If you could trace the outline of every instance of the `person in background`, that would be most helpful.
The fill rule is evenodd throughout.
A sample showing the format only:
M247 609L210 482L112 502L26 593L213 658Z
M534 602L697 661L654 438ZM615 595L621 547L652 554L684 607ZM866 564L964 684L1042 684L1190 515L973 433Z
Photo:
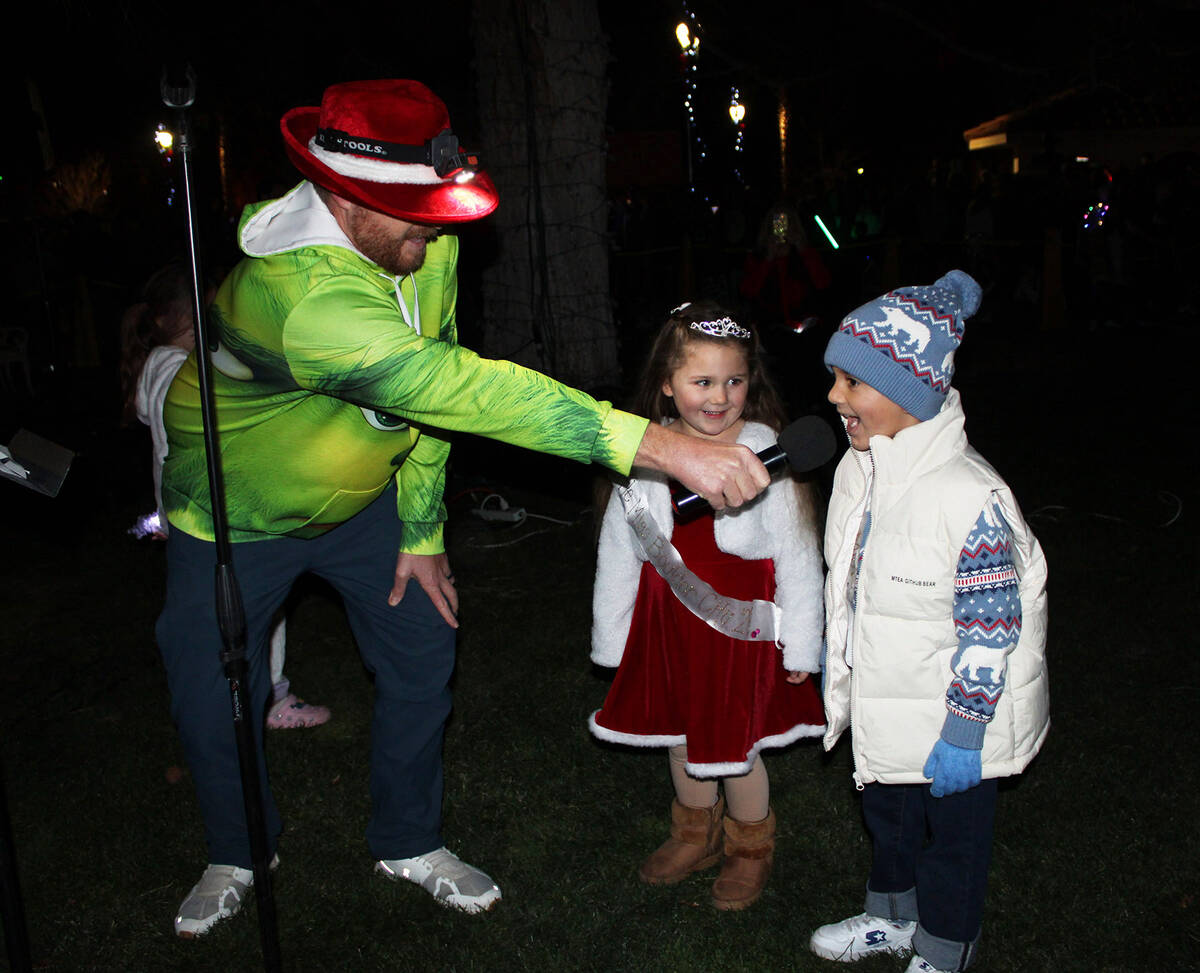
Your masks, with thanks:
M162 468L169 449L162 414L168 388L195 343L190 271L181 263L172 263L160 269L143 286L141 299L126 311L121 326L122 348L121 375L125 395L124 416L127 422L135 416L151 430L153 455L152 468L156 503L153 536L165 541L169 530L161 498ZM290 691L290 681L283 672L286 655L286 617L281 608L271 629L269 655L273 690L266 716L266 726L271 729L307 728L322 725L332 717L328 706L310 704Z

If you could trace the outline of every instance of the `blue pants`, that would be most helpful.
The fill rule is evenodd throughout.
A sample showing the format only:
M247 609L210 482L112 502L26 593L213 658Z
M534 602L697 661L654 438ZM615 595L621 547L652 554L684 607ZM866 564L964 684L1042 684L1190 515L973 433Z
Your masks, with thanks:
M964 970L973 962L979 939L991 852L998 781L989 778L967 791L939 798L931 796L929 784L892 785L875 783L866 785L862 793L864 817L873 843L872 869L868 880L865 910L868 914L898 920L919 920L913 944L918 953L940 970Z
M370 773L372 808L366 839L375 859L407 858L441 847L442 749L444 726L450 710L448 682L454 665L455 635L416 582L411 581L399 606L388 606L400 538L393 487L355 517L315 540L283 538L232 544L234 568L244 602L247 625L248 688L262 784L268 842L273 854L282 826L267 780L262 742L264 713L271 690L267 644L271 621L297 577L308 571L328 581L341 595L363 662L375 678ZM172 712L195 783L211 863L251 866L228 684L218 656L222 646L215 615L214 584L215 546L173 529L167 544L167 598L155 632L168 675Z

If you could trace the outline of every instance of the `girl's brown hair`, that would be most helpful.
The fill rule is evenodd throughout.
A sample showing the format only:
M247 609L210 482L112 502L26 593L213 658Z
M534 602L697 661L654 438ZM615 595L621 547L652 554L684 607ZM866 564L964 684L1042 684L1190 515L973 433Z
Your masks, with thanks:
M778 433L786 422L786 415L779 396L762 363L760 342L754 329L743 325L737 326L747 337L713 334L713 323L731 319L729 313L713 301L697 301L674 310L655 338L641 376L631 410L658 423L665 418L679 418L673 398L662 393L663 384L685 363L689 345L704 342L738 346L744 353L748 367L747 396L742 418L766 424ZM706 330L692 325L710 324Z
M183 328L191 326L193 315L190 271L182 261L166 265L149 278L142 288L139 301L127 309L121 320L121 350L120 373L123 401L123 422L133 421L136 413L135 404L138 379L150 352L154 347L173 343Z

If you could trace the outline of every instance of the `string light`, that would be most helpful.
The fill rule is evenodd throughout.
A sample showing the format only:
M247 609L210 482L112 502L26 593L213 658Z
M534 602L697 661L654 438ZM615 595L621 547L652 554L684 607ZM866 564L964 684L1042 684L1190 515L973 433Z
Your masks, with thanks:
M164 164L169 166L173 159L173 146L174 140L173 133L166 128L165 124L160 122L157 126L153 136L154 141L158 151L163 160ZM168 208L174 204L176 191L173 179L168 185L167 198Z
M732 122L737 126L741 126L745 115L745 106L741 105L739 100L740 94L737 87L731 87L731 102L729 110L729 114Z
M1097 203L1089 205L1083 217L1083 228L1084 230L1102 227L1109 211L1109 204L1105 202L1097 202Z
M675 35L685 55L693 55L698 51L699 43L699 37L692 39L689 28L686 22L680 22L676 28Z
M681 49L681 60L683 68L684 105L686 119L688 150L688 192L696 194L696 181L693 169L693 152L700 163L707 159L707 148L700 134L696 119L697 77L700 40L696 19L685 3L683 7L683 18L675 28L675 35ZM708 197L704 195L704 202L711 203Z
M159 123L153 137L159 152L162 155L169 161L173 156L173 134L165 127L164 123Z
M728 110L730 118L735 127L735 133L734 150L736 159L743 151L743 144L745 128L744 121L747 109L740 103L740 90L735 86L731 86L730 106ZM744 180L739 163L734 163L734 175L736 180L744 185Z

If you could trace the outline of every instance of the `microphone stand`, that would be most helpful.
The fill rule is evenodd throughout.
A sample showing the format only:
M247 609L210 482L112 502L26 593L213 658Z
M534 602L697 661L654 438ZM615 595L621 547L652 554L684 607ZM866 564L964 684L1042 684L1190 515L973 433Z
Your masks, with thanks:
M189 64L183 78L169 79L165 68L160 85L164 106L178 110L177 124L192 280L195 341L214 537L217 559L215 574L216 613L223 645L220 657L229 687L252 864L264 968L272 973L281 969L276 913L267 853L268 847L254 736L253 714L247 687L246 624L240 591L233 569L217 435L210 355L218 339L209 339L205 319L198 230L193 209L190 167L191 141L188 109L195 101L196 74Z

